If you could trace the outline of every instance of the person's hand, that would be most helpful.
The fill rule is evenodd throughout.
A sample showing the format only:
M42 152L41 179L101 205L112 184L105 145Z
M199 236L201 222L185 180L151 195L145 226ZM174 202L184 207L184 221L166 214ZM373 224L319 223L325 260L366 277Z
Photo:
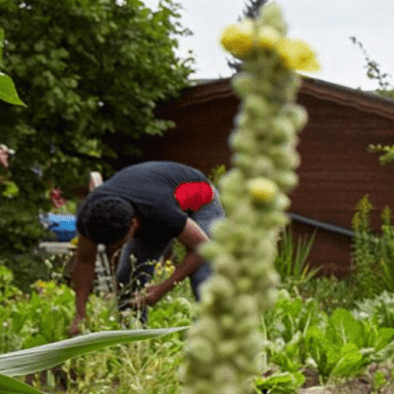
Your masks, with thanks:
M80 316L76 316L70 328L69 333L72 337L77 335L81 333L80 332L78 326L78 325L84 318Z
M139 292L134 293L134 297L131 301L131 304L134 309L141 309L146 306L154 306L161 298L164 294L163 289L161 285L155 285L146 287L143 292L139 293Z

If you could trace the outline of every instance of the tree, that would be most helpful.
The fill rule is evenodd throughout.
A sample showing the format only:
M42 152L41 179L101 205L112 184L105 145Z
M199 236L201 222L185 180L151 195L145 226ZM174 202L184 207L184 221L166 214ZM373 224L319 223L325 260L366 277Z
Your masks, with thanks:
M248 3L245 4L245 8L246 7L243 11L243 16L238 18L238 22L242 19L247 18L256 19L258 16L259 11L260 7L261 7L266 4L268 0L248 0ZM236 72L240 71L241 66L242 62L234 58L232 59L227 61L228 66Z
M391 80L391 76L389 73L385 73L381 71L381 66L374 60L370 56L366 50L363 45L356 37L352 36L350 39L362 52L364 56L366 63L365 69L367 69L366 73L368 78L377 81L379 85L379 88L375 90L377 94L385 98L394 99L394 86ZM380 144L376 145L370 144L368 150L372 153L384 153L380 156L379 161L381 165L385 165L394 161L394 145L390 146L383 146Z
M369 79L375 80L379 83L379 88L375 90L380 96L390 98L394 98L394 85L390 80L392 76L388 73L383 73L381 70L381 66L374 60L370 56L366 50L363 45L356 37L352 36L350 39L354 45L356 45L362 52L366 63L367 64L363 67L367 69L366 74Z
M85 183L84 175L88 169L102 171L107 178L125 164L136 160L139 151L137 146L138 138L145 134L162 134L171 126L171 122L155 119L154 112L157 103L177 95L188 84L187 79L192 72L192 58L178 59L174 53L179 37L191 33L177 22L179 6L172 0L162 0L155 13L138 0L61 0L15 0L0 2L0 26L4 29L5 39L2 48L4 56L0 71L4 70L12 79L27 109L0 102L1 142L15 150L17 155L10 162L8 176L19 188L19 196L12 198L2 198L0 205L0 254L24 250L33 244L39 232L36 223L39 209L48 210L50 205L45 193L51 184L64 189L66 196L70 185ZM18 213L25 218L22 224L19 220Z

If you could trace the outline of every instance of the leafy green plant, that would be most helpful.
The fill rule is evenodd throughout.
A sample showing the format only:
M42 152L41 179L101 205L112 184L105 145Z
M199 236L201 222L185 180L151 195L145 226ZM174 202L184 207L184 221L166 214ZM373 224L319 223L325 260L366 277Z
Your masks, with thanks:
M255 383L257 389L258 389L265 394L293 394L297 392L300 387L304 384L305 380L305 376L300 372L291 373L289 372L285 372L281 373L276 373L271 375L266 378L258 378Z
M377 301L362 304L351 312L341 308L337 308L329 315L319 310L320 306L316 299L302 300L300 296L292 298L286 290L280 290L277 302L274 307L267 311L263 316L261 329L266 340L267 361L264 366L272 365L279 366L281 372L296 373L306 366L318 371L321 383L332 382L338 379L357 375L362 372L364 367L374 362L380 362L394 356L394 327L381 325L386 317L381 309L382 298Z
M366 194L359 202L356 207L357 211L353 217L352 226L355 232L353 240L352 267L353 271L352 275L357 287L356 298L371 298L383 290L379 263L381 252L380 243L380 239L373 233L370 222L370 212L373 208L368 196Z
M295 244L292 233L291 224L282 229L278 249L278 254L275 260L275 268L280 276L282 283L286 283L291 286L299 286L308 282L318 274L322 267L311 268L307 260L314 242L317 230L315 230L310 239L304 238L298 239L297 247Z
M0 72L0 99L10 104L22 106L26 107L26 104L21 101L16 90L14 83L11 78L4 73ZM2 50L4 42L4 31L0 26L0 67L3 63L3 50Z
M382 327L394 327L394 294L384 291L381 294L371 299L365 299L361 301L356 301L356 308L351 312L359 319L371 319L375 320L378 325Z
M21 291L17 287L13 285L13 281L14 277L12 271L3 265L0 265L0 305L8 303L10 299L16 296L21 295Z
M3 394L9 394L17 392L22 394L27 393L36 394L40 392L10 377L12 376L25 375L50 368L63 362L70 358L107 347L123 343L155 338L187 329L185 327L150 330L129 330L100 332L86 335L25 350L0 355L0 386Z
M208 176L208 177L212 182L217 189L219 186L219 182L222 176L225 175L226 171L226 166L224 165L219 165L213 168L212 168L210 173Z
M391 223L391 219L392 215L390 208L386 206L381 215L383 222L381 229L382 233L380 240L380 254L379 259L381 270L381 278L384 284L384 288L388 291L394 292L394 228Z
M355 281L348 278L339 279L334 276L326 277L322 276L314 279L300 286L297 292L292 292L296 295L300 294L304 299L313 298L317 301L323 311L330 315L337 307L348 309L354 308L356 300L355 291L356 284Z
M373 207L366 195L358 204L356 214L353 219L353 225L356 234L353 243L353 260L354 280L357 291L357 298L370 298L381 293L383 290L394 291L394 228L391 223L391 210L387 205L381 214L382 219L381 234L374 234L371 228L369 214Z

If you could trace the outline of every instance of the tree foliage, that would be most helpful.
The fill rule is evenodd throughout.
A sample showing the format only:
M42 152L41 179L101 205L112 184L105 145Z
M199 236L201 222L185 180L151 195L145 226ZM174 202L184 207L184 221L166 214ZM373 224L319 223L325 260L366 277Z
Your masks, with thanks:
M390 99L394 99L394 86L392 80L392 76L388 73L382 72L380 64L371 58L364 46L356 37L352 36L350 39L354 45L356 45L362 52L364 56L366 65L363 67L367 69L366 74L369 79L378 81L379 87L376 92L379 96ZM380 165L385 165L394 161L394 145L389 146L387 145L383 146L380 144L375 145L370 143L368 150L373 153L384 153L379 158Z
M177 22L179 6L171 0L162 0L156 12L151 10L138 0L14 0L0 2L0 25L4 31L4 41L2 47L3 60L0 69L11 77L21 98L28 107L19 107L0 101L0 141L16 151L6 177L15 183L19 191L18 197L2 198L0 206L0 251L18 249L31 245L28 232L35 228L38 237L37 217L38 209L49 209L50 205L45 193L49 186L55 185L66 191L70 185L85 183L88 169L102 171L107 178L119 168L135 160L139 152L137 145L138 139L145 134L162 134L171 126L170 122L154 118L154 110L157 103L177 95L188 84L187 78L192 71L192 59L178 59L174 52L180 36L190 33ZM25 214L24 221L18 221L18 212ZM15 239L10 236L10 231L15 233Z

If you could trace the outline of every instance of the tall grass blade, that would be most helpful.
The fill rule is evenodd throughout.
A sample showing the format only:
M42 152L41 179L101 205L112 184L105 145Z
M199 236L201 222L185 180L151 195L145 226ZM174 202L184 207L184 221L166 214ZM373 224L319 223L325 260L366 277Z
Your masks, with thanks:
M30 386L10 377L2 375L0 375L0 394L43 394L42 392Z
M173 328L156 329L105 331L89 334L32 348L0 355L0 374L11 376L16 376L29 374L48 369L60 364L70 358L109 346L123 343L155 338L184 330L189 327L177 327Z

